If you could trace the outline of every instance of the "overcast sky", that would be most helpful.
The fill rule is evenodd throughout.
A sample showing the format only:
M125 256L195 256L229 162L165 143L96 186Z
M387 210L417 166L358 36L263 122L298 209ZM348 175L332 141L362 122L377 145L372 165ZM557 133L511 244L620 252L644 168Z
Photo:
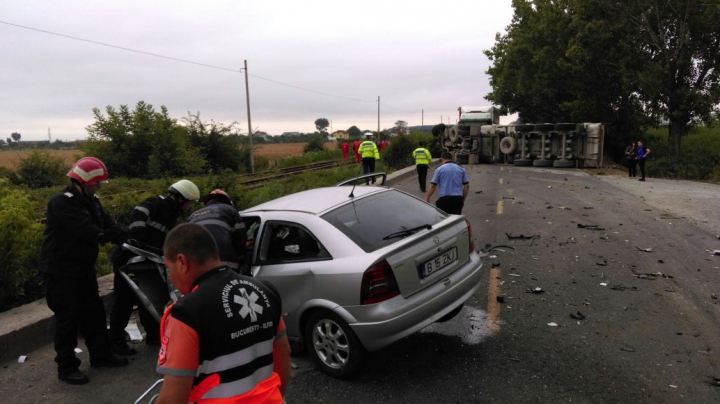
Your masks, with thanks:
M23 140L46 140L49 126L53 139L75 139L87 137L85 127L94 121L92 109L125 104L133 107L140 99L157 107L165 105L176 120L199 111L204 121L235 122L247 133L247 120L243 60L248 62L252 128L277 135L287 131L314 132L314 120L323 117L332 121L332 130L346 129L355 124L361 129L377 129L377 99L380 95L380 128L391 128L398 119L413 125L421 124L423 108L425 125L456 120L458 105L488 105L483 97L489 92L488 61L483 52L493 46L496 32L504 32L512 17L511 0L487 1L469 0L427 1L372 0L354 1L339 0L267 1L224 0L185 1L171 0L42 0L24 1L0 0L0 138L4 139L14 132L21 132ZM145 55L14 26L7 23L217 67L206 67Z

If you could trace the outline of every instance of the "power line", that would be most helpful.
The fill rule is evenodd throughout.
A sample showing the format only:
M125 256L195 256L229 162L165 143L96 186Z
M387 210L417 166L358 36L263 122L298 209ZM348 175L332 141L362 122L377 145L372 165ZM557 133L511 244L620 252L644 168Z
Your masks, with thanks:
M11 26L65 38L121 50L164 59L193 65L236 73L240 73L242 69L234 69L197 62L189 60L153 53L111 44L59 33L27 26L12 23L0 20L0 24ZM249 76L284 86L308 92L325 96L354 101L368 103L373 103L378 102L375 100L365 100L349 97L331 94L301 87L285 83L272 79L248 73ZM383 103L381 105L401 111L409 113L414 113L416 112L406 110Z

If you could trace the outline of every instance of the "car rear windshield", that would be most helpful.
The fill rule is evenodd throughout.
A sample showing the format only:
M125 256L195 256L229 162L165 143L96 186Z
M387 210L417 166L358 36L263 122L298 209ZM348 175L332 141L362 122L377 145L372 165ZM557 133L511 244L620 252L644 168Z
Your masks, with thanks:
M322 216L327 221L337 228L351 239L366 252L371 252L399 241L402 237L391 238L386 240L382 239L391 234L425 225L434 225L445 219L447 215L434 207L414 197L395 190L388 191L375 194L354 201Z

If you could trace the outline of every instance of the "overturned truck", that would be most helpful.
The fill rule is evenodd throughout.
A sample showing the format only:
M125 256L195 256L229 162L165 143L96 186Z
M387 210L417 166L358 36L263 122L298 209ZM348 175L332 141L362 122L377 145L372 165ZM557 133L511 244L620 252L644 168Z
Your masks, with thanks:
M553 167L559 168L582 167L597 168L602 166L602 156L605 128L602 123L548 123L499 125L499 110L494 107L460 107L458 125L446 126L445 130L437 133L435 141L439 149L454 153L456 162L463 164L492 163L512 164L518 166Z

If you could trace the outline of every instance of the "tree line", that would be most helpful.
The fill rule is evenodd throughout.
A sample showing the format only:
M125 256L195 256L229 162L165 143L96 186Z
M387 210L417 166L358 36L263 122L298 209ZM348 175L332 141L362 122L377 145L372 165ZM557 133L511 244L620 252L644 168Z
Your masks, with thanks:
M497 34L495 45L485 52L492 64L486 72L490 77L492 90L485 98L499 106L507 113L518 113L523 122L578 122L589 121L609 123L617 135L615 141L621 143L640 137L646 128L656 126L663 118L668 121L668 151L671 158L678 159L681 152L681 140L694 125L709 121L720 100L720 3L716 0L513 0L514 16L504 34Z

